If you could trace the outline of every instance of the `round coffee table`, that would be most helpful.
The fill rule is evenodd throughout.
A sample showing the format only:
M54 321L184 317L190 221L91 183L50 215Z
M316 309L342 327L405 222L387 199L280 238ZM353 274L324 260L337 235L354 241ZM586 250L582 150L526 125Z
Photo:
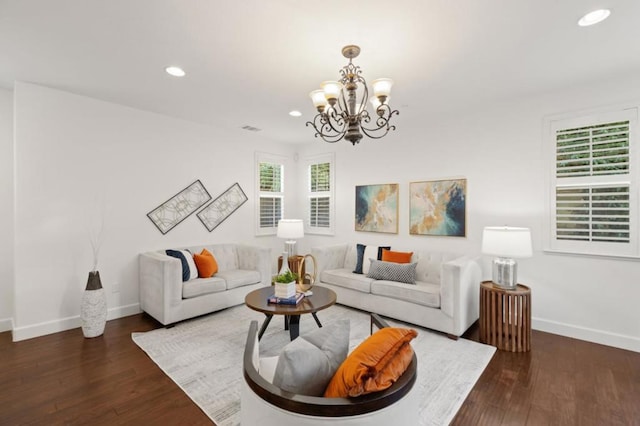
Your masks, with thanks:
M315 286L312 289L313 295L304 297L297 305L269 304L266 300L274 294L274 290L273 285L255 290L247 294L245 298L245 302L246 306L256 311L264 313L266 317L262 325L257 338L261 338L274 315L284 315L285 330L288 329L290 334L290 339L293 340L299 336L299 327L300 315L311 313L319 328L323 326L317 317L316 312L327 308L336 303L336 295L334 291L323 287Z

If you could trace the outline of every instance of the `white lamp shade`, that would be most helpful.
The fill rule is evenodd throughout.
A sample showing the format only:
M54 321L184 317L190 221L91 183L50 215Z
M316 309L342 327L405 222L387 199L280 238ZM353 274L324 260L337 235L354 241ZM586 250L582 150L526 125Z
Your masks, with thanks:
M327 101L325 97L324 91L322 89L318 89L311 92L310 91L310 96L312 100L314 107L318 108L319 107L323 107L327 105Z
M388 78L381 78L373 81L372 83L374 94L377 97L384 96L388 97L390 95L390 91L393 84L393 80Z
M283 219L278 221L277 237L287 239L295 239L304 237L304 231L303 220L297 219Z
M342 84L336 81L326 81L321 83L321 87L324 92L325 97L327 100L334 99L338 99L342 89Z
M484 254L510 258L524 258L532 256L532 249L531 236L529 228L509 227L485 227L483 231L482 252Z

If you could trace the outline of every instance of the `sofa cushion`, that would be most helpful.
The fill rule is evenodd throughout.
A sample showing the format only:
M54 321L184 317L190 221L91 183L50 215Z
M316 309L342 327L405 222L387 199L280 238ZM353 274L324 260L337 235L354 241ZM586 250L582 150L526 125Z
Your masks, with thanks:
M226 281L226 289L229 290L235 288L253 284L260 283L261 281L261 277L260 272L253 270L245 270L236 269L232 270L219 271L215 276L221 278Z
M326 270L321 273L320 282L336 285L365 293L370 293L372 279L364 275L354 273L347 269L337 269L333 270Z
M369 269L369 264L367 259L375 257L379 261L382 257L382 250L389 250L392 248L389 246L368 246L361 244L356 245L357 254L356 265L352 273L361 274L366 274Z
M377 280L382 280L395 281L410 284L415 284L416 272L416 263L409 263L403 264L392 262L381 261L370 259L371 266L367 276Z
M298 394L316 396L322 396L328 384L338 368L347 357L349 346L350 323L348 319L342 319L301 336L291 342L284 347L279 356L272 383L284 390Z
M223 271L230 270L239 269L239 263L237 251L235 244L218 244L216 245L206 246L205 248L211 252L215 258L217 262L219 271Z
M182 298L186 299L200 296L205 294L221 292L226 290L226 284L224 280L218 277L214 277L210 278L201 278L187 281L183 283L182 292Z
M419 282L414 285L390 281L381 280L377 281L373 281L371 285L371 293L378 295L406 301L429 307L436 308L440 308L440 288L438 285Z
M331 380L324 393L324 397L356 397L361 395L386 389L392 385L404 372L410 363L413 356L413 351L409 342L417 336L417 332L413 329L388 327L377 331L358 346L340 366L338 370Z
M438 253L423 251L421 251L414 255L414 261L417 257L416 277L416 281L426 282L436 284L441 284L441 275L443 263L447 262L456 258L456 255L444 253Z

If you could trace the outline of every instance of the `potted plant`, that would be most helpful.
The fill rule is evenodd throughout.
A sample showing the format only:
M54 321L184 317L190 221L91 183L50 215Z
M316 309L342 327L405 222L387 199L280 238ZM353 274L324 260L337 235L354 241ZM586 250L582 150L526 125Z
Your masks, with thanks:
M287 269L284 273L277 274L274 278L274 282L277 283L281 283L288 284L292 282L296 282L298 278L298 274Z
M287 298L295 296L296 290L296 282L298 275L287 268L273 278L275 290L274 296L280 298Z

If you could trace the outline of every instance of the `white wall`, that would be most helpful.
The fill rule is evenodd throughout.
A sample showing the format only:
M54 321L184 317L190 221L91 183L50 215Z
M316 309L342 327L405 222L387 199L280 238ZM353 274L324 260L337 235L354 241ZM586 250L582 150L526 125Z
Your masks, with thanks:
M16 173L15 278L14 341L79 326L79 301L93 263L88 232L104 218L105 234L98 267L108 296L109 319L138 312L138 254L144 251L211 243L244 242L280 248L283 243L274 237L254 238L254 151L259 150L292 157L292 150L289 146L270 143L242 129L214 128L30 84L17 82L15 86ZM163 236L145 215L173 195L199 178L214 198L237 181L250 199L210 234L194 214Z
M336 237L308 236L299 242L301 252L305 254L312 246L342 242L373 244L390 244L393 248L411 250L421 249L451 251L479 256L483 226L496 225L524 226L531 228L534 239L534 258L520 260L519 281L532 287L533 324L536 329L640 351L640 261L551 254L542 252L542 228L545 215L545 173L542 158L542 123L546 115L640 99L640 78L604 82L587 87L494 105L479 110L441 117L423 117L411 106L402 110L397 121L397 131L380 140L364 140L354 148L347 141L331 145L317 141L298 150L301 157L324 152L336 151L337 208ZM467 238L419 236L409 236L408 182L447 178L467 177ZM354 231L354 193L356 184L400 183L398 235L358 232ZM489 258L484 258L485 279L490 279Z
M0 332L10 330L12 326L11 319L13 315L13 242L14 232L13 228L14 210L13 143L13 92L0 88Z

